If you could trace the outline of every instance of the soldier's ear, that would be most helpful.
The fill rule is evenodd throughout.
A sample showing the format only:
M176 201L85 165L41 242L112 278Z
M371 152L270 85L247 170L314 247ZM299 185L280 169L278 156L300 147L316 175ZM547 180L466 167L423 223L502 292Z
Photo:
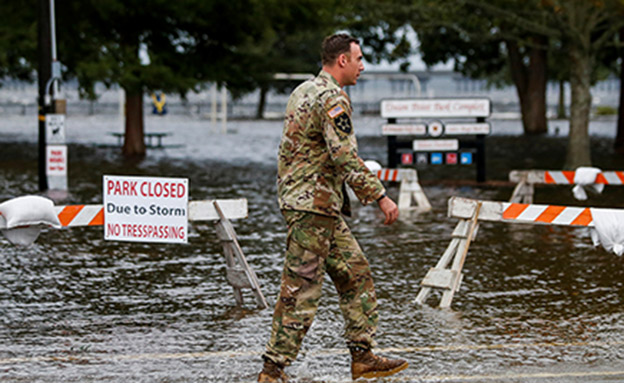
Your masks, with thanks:
M348 61L346 54L345 55L344 53L339 55L337 60L340 67L344 67Z

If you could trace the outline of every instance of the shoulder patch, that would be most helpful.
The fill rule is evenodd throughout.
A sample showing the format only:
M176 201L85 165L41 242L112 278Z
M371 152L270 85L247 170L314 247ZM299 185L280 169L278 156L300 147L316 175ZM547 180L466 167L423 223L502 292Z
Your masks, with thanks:
M344 108L340 105L336 105L336 106L329 110L328 113L328 114L330 118L334 119L341 114L345 112Z
M351 134L352 128L351 120L347 113L342 113L333 119L336 128L343 132L347 134Z

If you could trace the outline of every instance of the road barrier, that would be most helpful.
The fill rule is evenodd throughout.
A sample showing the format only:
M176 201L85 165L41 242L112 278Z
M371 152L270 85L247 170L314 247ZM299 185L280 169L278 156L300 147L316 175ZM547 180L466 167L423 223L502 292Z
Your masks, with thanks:
M454 295L459 289L463 275L462 270L470 244L476 235L479 221L567 226L580 227L594 227L592 212L602 214L611 212L622 213L622 210L548 205L536 205L506 202L482 201L456 197L451 197L448 202L448 216L460 219L452 234L452 240L434 268L430 269L421 283L421 288L415 300L417 304L423 304L433 288L442 289L442 296L439 306L443 308L450 307Z
M232 219L246 218L248 216L247 199L220 199L216 200L190 201L188 205L188 221L215 221L217 235L222 245L227 265L226 276L228 283L234 288L234 294L237 304L242 305L243 301L242 289L247 288L251 289L260 308L269 307L261 291L259 283L255 273L247 262L244 254L238 242L235 231L230 221ZM104 205L68 205L53 207L61 227L66 228L85 226L104 226ZM9 214L2 214L0 218L0 228L10 240L11 230L32 230L27 225L11 227L6 226L10 219ZM45 199L41 197L27 196L36 202ZM32 240L36 239L40 229L39 227L34 227L37 231ZM41 226L59 226L46 224ZM41 210L37 214L42 215Z
M431 205L418 181L417 171L413 169L381 169L376 171L376 175L381 181L400 182L398 205L398 209L406 211L412 210L416 210L424 212L429 211L432 209ZM416 206L412 206L412 199L416 204Z
M509 173L509 180L517 183L509 202L526 203L530 204L533 203L534 189L534 185L574 185L576 171L533 170L514 170ZM595 184L610 185L624 185L624 171L604 171L596 175Z

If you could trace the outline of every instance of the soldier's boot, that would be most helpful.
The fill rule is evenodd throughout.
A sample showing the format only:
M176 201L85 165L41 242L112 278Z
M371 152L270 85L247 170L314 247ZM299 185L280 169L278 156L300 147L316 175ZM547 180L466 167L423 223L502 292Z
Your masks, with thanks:
M374 355L371 351L372 350L359 347L351 347L350 350L352 357L351 371L353 381L362 378L368 379L389 376L404 370L408 367L407 361L400 359L391 359Z
M283 369L284 367L275 363L272 361L267 359L264 363L263 368L258 377L258 382L265 383L288 383L288 377L285 373Z

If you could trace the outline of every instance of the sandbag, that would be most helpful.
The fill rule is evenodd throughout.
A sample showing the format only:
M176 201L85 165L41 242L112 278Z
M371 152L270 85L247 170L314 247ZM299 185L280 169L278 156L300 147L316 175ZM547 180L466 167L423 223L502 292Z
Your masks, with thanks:
M604 188L604 184L596 184L595 182L597 175L601 173L601 169L593 167L580 167L576 169L575 174L574 181L575 185L572 190L574 197L578 200L587 200L587 194L586 190L590 189L600 194Z
M7 239L12 243L16 245L27 246L33 243L37 238L42 228L51 227L60 228L61 225L54 208L54 203L49 199L38 196L24 196L11 199L0 204L0 230Z
M605 250L612 252L619 256L624 255L624 211L619 210L590 208L594 226L591 232L592 240L595 246L602 245Z

